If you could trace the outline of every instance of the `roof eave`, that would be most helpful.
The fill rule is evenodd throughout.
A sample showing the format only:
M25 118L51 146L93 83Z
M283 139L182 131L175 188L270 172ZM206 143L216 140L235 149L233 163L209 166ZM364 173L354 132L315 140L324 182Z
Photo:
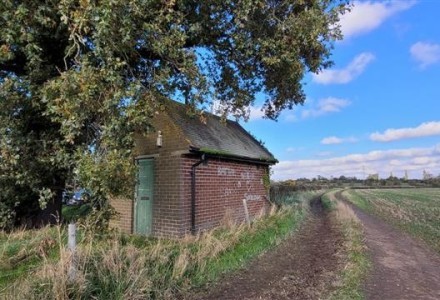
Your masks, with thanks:
M190 146L190 151L191 153L200 154L204 154L210 157L220 158L230 160L240 161L266 165L273 165L279 162L277 159L273 158L274 159L262 158L255 158L243 156L238 155L213 149L199 148L198 147Z

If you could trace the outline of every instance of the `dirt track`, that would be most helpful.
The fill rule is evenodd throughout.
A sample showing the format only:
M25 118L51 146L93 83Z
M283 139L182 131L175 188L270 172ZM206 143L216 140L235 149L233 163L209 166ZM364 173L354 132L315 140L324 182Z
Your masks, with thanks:
M342 238L338 229L331 221L329 216L324 212L319 197L313 201L311 206L312 216L299 232L286 240L275 249L266 253L252 262L247 268L226 276L216 284L197 294L188 295L187 299L320 299L326 297L338 283L338 277L336 273L343 267L339 253L341 250ZM372 300L429 299L440 299L440 255L428 248L422 243L395 229L383 221L365 213L354 206L350 205L364 226L366 242L372 262L372 269L364 285L366 299ZM341 194L337 193L337 198L342 199Z
M330 291L335 283L335 273L340 267L338 252L341 248L342 238L340 233L323 210L320 199L316 198L311 204L312 216L308 222L302 227L298 233L286 240L274 250L268 252L256 259L246 268L224 278L217 284L198 294L189 296L187 299L318 299Z
M366 243L369 250L373 266L369 277L364 286L365 290L366 298L371 300L380 299L394 300L395 299L440 299L440 255L428 248L422 243L395 229L381 220L375 217L365 213L356 207L351 205L356 214L363 224L365 233ZM340 193L336 195L340 200L342 198Z

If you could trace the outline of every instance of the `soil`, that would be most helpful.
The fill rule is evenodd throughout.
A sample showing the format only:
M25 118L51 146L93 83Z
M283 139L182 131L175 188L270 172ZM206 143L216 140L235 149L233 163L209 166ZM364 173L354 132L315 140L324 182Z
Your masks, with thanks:
M366 298L371 300L378 299L440 299L440 255L429 248L423 242L419 241L396 229L374 216L367 214L348 202L364 226L365 237L365 241L370 253L370 258L372 262L372 269L369 277L364 286ZM336 196L340 199L342 199L340 192Z
M215 284L196 294L187 295L186 299L238 299L242 300L249 299L320 299L329 293L337 284L337 273L342 265L340 253L342 246L343 239L336 225L332 224L331 220L323 208L319 197L311 201L311 209L312 213L310 218L297 233L283 241L279 246L255 259L246 268L225 276Z

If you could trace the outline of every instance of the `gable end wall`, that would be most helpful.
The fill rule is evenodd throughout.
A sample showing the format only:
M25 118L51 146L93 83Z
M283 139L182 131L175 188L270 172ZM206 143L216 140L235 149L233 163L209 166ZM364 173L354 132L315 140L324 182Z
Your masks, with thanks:
M196 230L205 230L210 229L219 225L226 221L245 222L245 213L243 203L243 199L247 200L248 208L251 218L254 218L268 209L270 205L263 180L268 171L268 166L242 162L229 161L218 159L208 159L208 163L199 165L196 169ZM184 225L188 233L191 227L191 178L190 173L192 165L200 160L198 158L184 157L182 163L182 197L184 220Z

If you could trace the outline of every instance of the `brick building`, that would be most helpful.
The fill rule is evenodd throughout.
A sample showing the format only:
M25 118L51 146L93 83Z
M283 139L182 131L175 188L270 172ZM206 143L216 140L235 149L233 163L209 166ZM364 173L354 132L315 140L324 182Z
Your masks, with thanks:
M202 117L189 115L185 105L170 101L164 110L157 113L152 122L152 130L136 137L136 145L137 163L139 167L138 182L135 194L135 201L115 199L110 203L119 213L119 217L111 222L125 232L158 236L181 236L187 233L212 228L220 224L226 215L241 223L245 218L244 198L251 218L259 214L268 207L269 166L277 162L273 155L237 123L229 120L223 121L217 116L207 113Z

